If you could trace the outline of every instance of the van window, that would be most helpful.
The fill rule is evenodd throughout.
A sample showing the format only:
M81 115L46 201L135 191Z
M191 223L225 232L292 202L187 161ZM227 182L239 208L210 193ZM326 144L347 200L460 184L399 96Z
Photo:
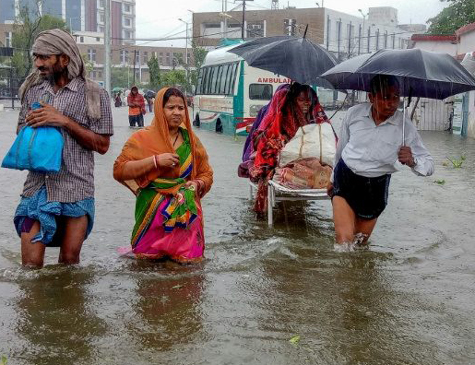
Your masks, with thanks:
M234 93L235 79L236 81L237 75L237 71L236 73L238 66L238 61L230 66L230 72L228 72L228 77L226 94L231 95Z
M273 92L273 86L269 84L250 84L249 89L249 99L254 100L269 100L272 98Z
M200 89L201 94L207 94L207 85L209 77L209 69L210 68L206 67L204 69L203 67L203 72L202 81Z
M215 66L211 69L213 69L213 73L212 74L210 90L209 94L216 94L216 88L218 77L219 71L219 67L217 66Z
M220 80L220 84L219 93L222 94L226 94L226 88L227 74L229 69L231 65L230 64L226 64L224 65L223 66L223 71Z
M196 87L196 95L201 94L202 85L203 81L203 76L204 70L205 69L201 68L198 75Z

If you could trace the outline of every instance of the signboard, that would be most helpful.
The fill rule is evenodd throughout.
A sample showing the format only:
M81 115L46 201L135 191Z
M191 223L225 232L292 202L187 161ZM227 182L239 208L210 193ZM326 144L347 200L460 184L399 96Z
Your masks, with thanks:
M0 56L12 57L13 55L13 48L9 47L0 47Z
M463 119L463 94L457 94L454 98L453 110L452 131L453 134L461 134Z

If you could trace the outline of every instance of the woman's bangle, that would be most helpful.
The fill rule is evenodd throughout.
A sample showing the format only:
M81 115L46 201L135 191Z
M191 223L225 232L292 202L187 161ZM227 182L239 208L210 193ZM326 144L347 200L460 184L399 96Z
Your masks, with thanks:
M155 154L153 157L153 160L155 168L156 170L158 167L157 161L157 157Z

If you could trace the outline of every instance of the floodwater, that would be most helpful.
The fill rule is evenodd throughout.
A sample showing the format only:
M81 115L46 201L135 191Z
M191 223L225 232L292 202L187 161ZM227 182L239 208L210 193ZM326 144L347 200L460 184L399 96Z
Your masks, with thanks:
M125 108L115 109L115 133L110 150L105 156L96 155L96 220L93 232L83 247L81 264L76 267L63 267L56 264L58 248L47 249L45 269L30 272L21 268L19 240L15 234L12 219L26 173L0 169L0 192L2 211L0 218L0 354L8 357L9 365L116 364L410 364L475 364L475 223L475 194L474 183L475 141L443 132L426 132L421 134L436 163L436 174L428 178L419 178L406 169L393 176L388 207L379 220L368 251L335 254L330 202L288 203L276 210L276 226L270 230L264 221L256 221L252 213L247 182L236 176L243 140L198 130L197 134L207 148L215 174L215 184L203 203L205 215L206 259L201 265L183 267L170 262L150 263L119 256L116 249L128 245L133 222L134 198L127 190L112 179L112 164L130 133ZM4 156L13 139L18 112L0 113L0 156ZM456 158L467 157L460 169L445 164L447 157Z

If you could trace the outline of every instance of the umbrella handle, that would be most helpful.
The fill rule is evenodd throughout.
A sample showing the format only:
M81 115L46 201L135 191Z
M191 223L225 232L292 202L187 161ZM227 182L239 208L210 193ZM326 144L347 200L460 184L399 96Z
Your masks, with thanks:
M406 109L407 105L406 102L406 98L403 98L403 117L402 134L402 146L405 146L405 133L406 115Z

